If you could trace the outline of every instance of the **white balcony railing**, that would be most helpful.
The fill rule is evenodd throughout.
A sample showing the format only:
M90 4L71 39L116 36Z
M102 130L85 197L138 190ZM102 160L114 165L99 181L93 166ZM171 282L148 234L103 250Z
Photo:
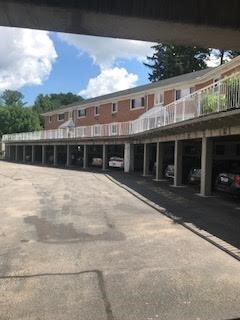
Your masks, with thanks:
M79 138L128 136L187 120L204 116L208 114L221 112L235 108L240 108L240 73L237 73L208 86L170 104L163 107L154 107L137 119L133 121L112 123L108 124L102 124L91 126L81 126L81 127L39 131L35 132L19 133L3 135L2 139L3 142L12 141L26 141L70 139Z

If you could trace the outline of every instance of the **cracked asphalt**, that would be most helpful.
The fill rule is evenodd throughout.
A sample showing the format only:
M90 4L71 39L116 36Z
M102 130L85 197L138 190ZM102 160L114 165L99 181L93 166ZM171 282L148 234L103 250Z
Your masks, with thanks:
M58 169L0 162L0 320L70 319L97 320L149 320L153 319L202 320L226 320L240 318L240 262L144 203L108 179L105 174L80 171Z

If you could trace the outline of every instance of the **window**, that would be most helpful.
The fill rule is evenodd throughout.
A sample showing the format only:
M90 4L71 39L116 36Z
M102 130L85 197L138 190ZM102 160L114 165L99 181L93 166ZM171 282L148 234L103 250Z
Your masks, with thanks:
M175 100L179 100L181 97L181 90L176 90L175 95Z
M220 79L216 78L215 80L214 78L214 92L218 92L219 89L218 82Z
M117 135L117 124L115 123L116 124L111 124L111 134L113 135Z
M190 94L191 90L191 88L183 88L185 89L180 89L175 91L175 100L178 100Z
M111 110L112 113L116 113L118 111L118 107L117 103L112 103Z
M62 114L58 114L58 121L63 121L64 119L64 113L60 113Z
M100 108L101 107L97 106L95 108L95 116L98 116L100 113Z
M53 122L52 121L52 116L49 116L49 123Z
M99 136L100 134L100 125L95 125L94 128L94 136Z
M191 94L195 92L195 87L190 87L190 94Z
M141 108L145 106L145 97L138 97L140 98L131 99L131 109Z
M159 92L155 94L155 105L163 105L164 101L164 94L163 92Z
M78 118L85 117L86 117L86 110L84 107L83 109L79 109L78 112Z

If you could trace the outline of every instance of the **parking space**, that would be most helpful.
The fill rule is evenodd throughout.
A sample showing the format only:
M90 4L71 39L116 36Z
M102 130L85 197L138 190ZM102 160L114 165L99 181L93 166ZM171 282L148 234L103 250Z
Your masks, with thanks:
M104 173L60 169L0 162L1 243L0 248L0 318L7 319L50 319L55 318L63 320L74 319L122 320L171 319L187 320L198 319L204 320L235 319L239 317L240 273L239 261L182 226L182 221L194 224L199 230L203 230L239 249L239 211L234 212L232 207L209 198L202 199L190 193L189 188L174 188L165 182L153 182L151 177L141 177L137 174L123 174L119 171L111 171L111 177ZM123 185L155 202L179 219L170 219L162 213L124 189ZM113 176L116 182L110 181Z

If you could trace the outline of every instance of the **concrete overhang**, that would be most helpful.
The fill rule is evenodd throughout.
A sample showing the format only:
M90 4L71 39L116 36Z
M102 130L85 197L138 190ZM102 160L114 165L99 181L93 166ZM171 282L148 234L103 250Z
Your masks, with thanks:
M0 0L0 25L4 26L21 27L91 35L119 38L142 40L154 42L164 42L188 45L195 45L205 47L235 49L240 49L240 21L239 17L240 7L240 0L234 0L223 1L215 0L201 0L197 1L187 0L131 0L126 1L112 0L91 0L87 1L79 0L8 0Z

